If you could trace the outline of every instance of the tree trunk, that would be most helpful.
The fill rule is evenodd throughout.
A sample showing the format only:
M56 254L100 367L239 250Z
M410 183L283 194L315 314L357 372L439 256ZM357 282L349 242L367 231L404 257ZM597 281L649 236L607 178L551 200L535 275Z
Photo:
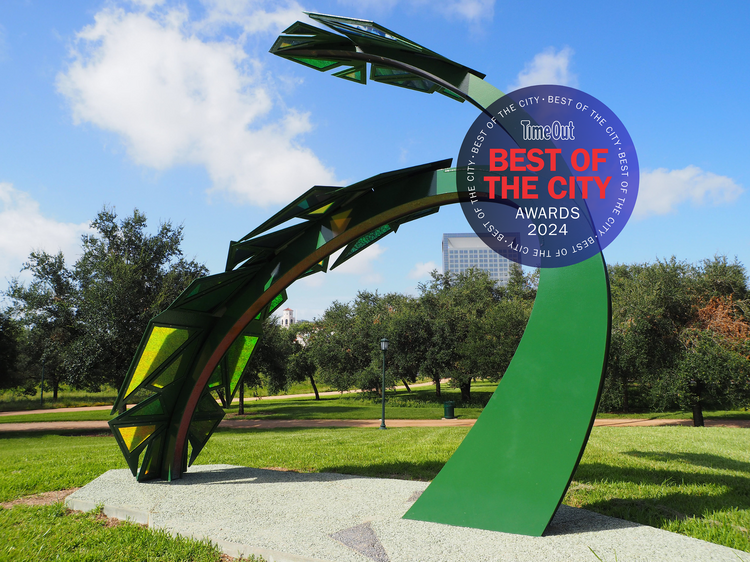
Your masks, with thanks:
M704 427L704 419L702 411L702 406L700 398L693 404L692 410L693 416L693 421L694 427Z
M57 401L58 399L59 381L56 376L53 380L53 401Z
M407 392L410 392L410 388L407 382L407 381L403 378L401 379L403 383L406 388Z
M240 382L239 393L239 404L238 415L245 415L244 400L244 389L245 385L243 380L243 382Z
M441 386L440 379L439 377L435 379L434 380L436 388L436 397L439 399L437 400L441 399Z
M320 400L319 392L318 391L313 375L310 375L309 378L311 384L314 391L315 397L316 400Z
M470 391L471 383L471 378L466 383L462 382L459 387L461 392L461 399L463 403L468 403L471 399Z
M623 412L628 414L629 408L629 397L628 392L627 377L622 377L623 399Z

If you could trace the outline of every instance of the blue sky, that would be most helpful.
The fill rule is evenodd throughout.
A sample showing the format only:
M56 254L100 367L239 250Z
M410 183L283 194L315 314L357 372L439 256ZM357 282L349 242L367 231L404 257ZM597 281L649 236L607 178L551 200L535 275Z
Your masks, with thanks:
M750 73L749 3L734 1L729 9L696 2L563 3L548 1L526 3L483 0L362 0L267 2L254 0L128 1L74 0L3 0L0 11L0 289L16 274L32 249L63 250L69 263L74 263L81 235L103 205L113 206L122 217L137 208L146 213L153 229L164 219L184 226L186 256L205 262L213 274L223 270L229 241L238 239L312 185L345 185L381 172L456 156L462 139L478 112L471 105L375 83L362 86L276 58L267 52L278 33L296 20L307 21L302 10L371 19L455 61L487 74L487 80L503 90L536 83L558 83L580 88L608 105L626 125L637 147L641 171L641 192L633 219L604 255L608 262L644 262L673 255L694 262L721 252L750 265L748 140ZM433 267L441 268L441 233L469 230L456 205L409 224L333 272L312 276L290 287L288 304L301 319L319 316L334 299L351 300L359 289L412 292Z

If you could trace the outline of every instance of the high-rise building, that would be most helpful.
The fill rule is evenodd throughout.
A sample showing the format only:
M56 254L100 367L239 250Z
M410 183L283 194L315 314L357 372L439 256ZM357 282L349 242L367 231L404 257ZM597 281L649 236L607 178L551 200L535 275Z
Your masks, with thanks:
M478 269L487 271L492 279L497 281L502 285L508 284L510 269L513 262L487 246L475 233L452 233L443 235L442 247L443 259L443 273L449 270L455 273L461 273L472 267Z

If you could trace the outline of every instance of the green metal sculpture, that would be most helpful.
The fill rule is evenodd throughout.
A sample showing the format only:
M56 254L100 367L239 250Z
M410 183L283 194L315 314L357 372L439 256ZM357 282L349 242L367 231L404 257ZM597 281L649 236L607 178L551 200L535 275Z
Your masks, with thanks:
M442 205L457 203L461 200L451 159L382 174L347 187L314 187L230 247L225 272L195 281L169 308L150 322L112 411L137 396L144 400L109 423L137 480L178 479L194 461L225 414L210 392L219 388L230 401L237 390L245 366L261 334L261 322L286 300L285 289L298 278L328 270L330 254L345 247L331 270L407 222L437 212ZM592 426L601 387L609 337L609 292L604 261L599 254L577 265L542 270L535 306L520 346L495 395L451 459L405 517L471 527L540 536L559 506L582 454ZM335 34L297 21L279 37L270 52L321 71L337 69L333 76L365 84L368 62L371 80L428 93L436 92L485 110L504 94L484 81L482 74L455 63L373 22L309 13L312 18L342 34ZM304 219L291 227L276 229L291 219Z

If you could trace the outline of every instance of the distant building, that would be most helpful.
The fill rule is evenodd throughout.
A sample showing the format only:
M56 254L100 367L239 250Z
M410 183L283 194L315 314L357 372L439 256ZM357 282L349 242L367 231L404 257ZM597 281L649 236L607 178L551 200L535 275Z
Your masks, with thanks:
M461 273L470 268L474 268L487 271L492 279L503 285L508 283L512 261L500 255L484 243L475 233L452 233L443 235L442 247L443 261L443 273L449 270L455 273Z
M282 315L280 321L280 325L283 327L288 328L295 323L295 317L294 312L291 308L287 308L282 311Z

